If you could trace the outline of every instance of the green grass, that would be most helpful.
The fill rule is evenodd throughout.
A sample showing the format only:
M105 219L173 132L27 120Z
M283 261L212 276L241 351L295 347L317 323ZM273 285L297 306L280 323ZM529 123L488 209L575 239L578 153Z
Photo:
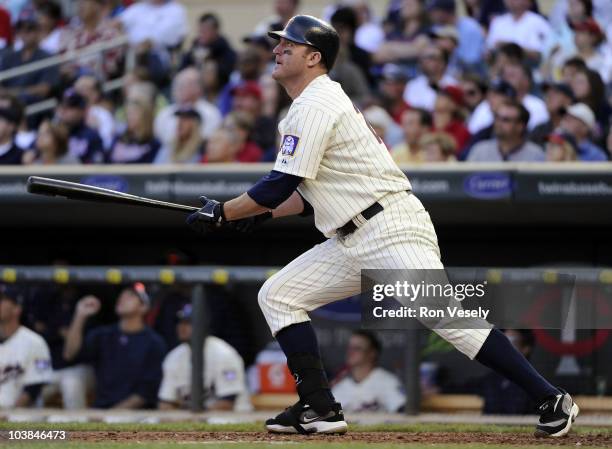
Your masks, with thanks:
M211 432L258 432L263 431L263 423L210 424L198 422L169 422L153 424L139 423L101 423L97 422L77 423L46 423L28 422L22 423L0 422L0 431L17 430L53 430L76 431L163 431L183 432L188 431ZM354 424L350 425L350 432L442 432L517 433L533 433L533 426L495 425L473 424L452 424L430 423L406 424L399 423L395 424L361 425ZM612 427L586 427L576 426L572 430L579 434L612 434Z
M276 449L343 449L347 447L346 443L323 443L319 442L307 443L278 443L271 444L267 442L255 443L184 443L164 442L156 443L152 442L114 443L86 443L80 442L42 443L20 443L10 444L3 447L9 447L23 449L43 449L47 448L54 449L62 448L75 449L164 449L239 449L266 448L270 447ZM421 449L425 447L433 449L493 449L497 448L510 449L541 449L543 446L533 445L525 446L507 445L499 446L480 444L446 444L442 445L417 443L401 444L371 443L359 443L351 442L350 449ZM580 446L580 449L602 449L589 446Z

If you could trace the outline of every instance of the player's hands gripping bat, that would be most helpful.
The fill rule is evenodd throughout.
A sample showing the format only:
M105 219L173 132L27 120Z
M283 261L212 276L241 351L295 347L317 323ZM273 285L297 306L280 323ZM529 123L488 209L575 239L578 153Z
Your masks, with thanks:
M265 213L241 219L227 222L227 226L237 232L246 233L251 233L256 229L264 222L268 220L273 218L272 212L265 212Z
M207 233L218 229L227 223L223 214L223 203L212 199L209 199L205 196L201 196L200 200L203 205L199 210L191 214L187 217L186 222L191 228L197 232L203 233Z

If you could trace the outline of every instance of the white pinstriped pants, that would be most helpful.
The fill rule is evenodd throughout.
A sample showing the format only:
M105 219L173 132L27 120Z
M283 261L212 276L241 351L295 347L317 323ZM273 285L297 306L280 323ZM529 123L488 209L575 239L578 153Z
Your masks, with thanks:
M429 215L420 202L412 193L400 192L387 195L378 202L385 208L344 240L335 236L305 252L267 280L259 292L258 301L273 335L287 326L309 320L308 312L326 304L358 294L361 290L360 269L443 269L436 234ZM433 329L436 333L452 344L460 351L472 359L476 356L493 326L482 319L482 328L474 329L473 321L459 329Z

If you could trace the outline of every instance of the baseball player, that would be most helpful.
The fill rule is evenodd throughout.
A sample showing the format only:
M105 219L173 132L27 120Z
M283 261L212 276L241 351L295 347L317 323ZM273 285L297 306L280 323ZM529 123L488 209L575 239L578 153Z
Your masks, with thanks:
M41 392L43 386L51 380L52 373L50 351L44 339L39 335L19 323L22 310L20 292L14 288L0 285L0 408L26 407L34 405Z
M269 326L288 359L288 366L295 378L300 401L265 423L268 431L284 433L346 432L347 428L341 406L332 396L322 364L315 333L309 319L308 312L326 304L360 293L360 269L443 269L436 234L428 213L411 190L410 182L393 161L380 137L375 134L340 86L327 76L338 53L338 35L330 25L314 17L299 15L291 19L283 30L268 34L279 42L273 51L276 63L272 75L284 88L293 101L286 117L278 124L282 140L274 169L247 192L236 198L224 203L202 197L203 207L187 219L188 224L203 233L225 225L243 232L267 219L295 214L306 215L314 211L315 225L328 239L300 256L266 281L259 293L258 301ZM499 330L484 321L459 323L458 329L434 329L438 334L467 356L493 369L525 389L539 406L540 419L536 431L536 436L563 436L569 431L578 409L569 394L553 386L540 376Z

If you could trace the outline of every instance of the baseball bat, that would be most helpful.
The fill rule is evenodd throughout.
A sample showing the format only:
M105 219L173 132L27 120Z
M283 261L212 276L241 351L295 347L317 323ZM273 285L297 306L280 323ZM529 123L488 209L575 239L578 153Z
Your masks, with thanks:
M197 207L162 201L98 187L55 179L33 176L29 176L27 183L27 189L28 193L62 197L70 199L117 204L121 204L153 208L185 212L194 212L200 209Z

